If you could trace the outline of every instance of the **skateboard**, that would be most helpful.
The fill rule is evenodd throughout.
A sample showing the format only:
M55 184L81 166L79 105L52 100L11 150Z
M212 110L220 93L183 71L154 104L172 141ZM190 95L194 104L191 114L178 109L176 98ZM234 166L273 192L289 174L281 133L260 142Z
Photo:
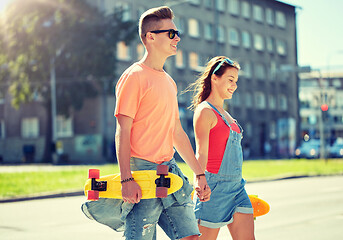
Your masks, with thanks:
M254 218L267 214L269 212L270 208L269 204L265 201L259 198L255 195L249 195L249 198L251 202L253 209L253 214Z
M258 217L266 214L269 212L270 208L269 204L265 201L257 197L257 195L248 195L249 198L253 208L253 216L255 220L257 216ZM195 191L194 189L191 195L192 199Z
M142 199L157 198L164 198L180 189L183 184L183 180L178 176L172 173L168 173L168 166L164 165L158 165L157 170L153 170L133 171L132 176L137 184L141 187L142 195ZM88 200L96 201L100 198L109 198L122 199L121 186L121 178L119 173L100 177L100 171L97 169L89 169L88 179L85 184L84 188L84 192Z

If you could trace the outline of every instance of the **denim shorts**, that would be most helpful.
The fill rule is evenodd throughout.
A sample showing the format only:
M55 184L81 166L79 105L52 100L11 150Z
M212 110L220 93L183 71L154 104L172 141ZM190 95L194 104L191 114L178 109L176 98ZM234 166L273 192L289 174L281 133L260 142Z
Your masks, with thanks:
M143 199L137 204L124 203L122 200L114 199L100 199L94 202L87 202L83 204L82 209L86 216L108 226L117 231L121 231L125 230L124 235L126 239L135 240L156 240L156 228L157 224L163 229L170 239L180 239L189 236L196 235L200 235L194 212L194 204L190 198L190 194L193 188L176 164L174 158L170 161L162 164L169 166L169 171L178 175L184 180L184 185L180 190L170 195L166 198ZM131 171L156 169L157 164L135 158L131 158Z
M196 196L194 200L195 200L196 204L195 209L196 218L198 219L198 223L202 226L210 228L219 228L229 224L233 222L233 215L237 212L248 214L253 214L253 209L249 198L244 187L246 182L243 178L241 181L229 181L222 177L212 173L206 172L206 176L208 184L211 190L211 199L207 202L200 202Z

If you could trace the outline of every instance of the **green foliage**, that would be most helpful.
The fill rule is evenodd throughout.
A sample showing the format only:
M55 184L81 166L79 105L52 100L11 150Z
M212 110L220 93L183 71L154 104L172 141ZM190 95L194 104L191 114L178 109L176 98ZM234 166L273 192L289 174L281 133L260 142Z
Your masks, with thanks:
M115 55L116 51L116 43L123 40L130 41L136 36L136 25L132 22L122 22L122 11L116 11L110 15L106 15L90 5L84 0L57 0L51 1L23 0L17 0L12 2L6 10L1 13L0 20L0 68L0 86L8 86L13 98L13 105L18 108L23 103L31 101L33 93L40 95L48 108L50 104L50 79L51 67L53 66L56 72L56 83L58 103L57 108L59 114L68 115L70 108L80 109L85 98L96 96L104 81L110 81L114 79L114 75L116 63Z

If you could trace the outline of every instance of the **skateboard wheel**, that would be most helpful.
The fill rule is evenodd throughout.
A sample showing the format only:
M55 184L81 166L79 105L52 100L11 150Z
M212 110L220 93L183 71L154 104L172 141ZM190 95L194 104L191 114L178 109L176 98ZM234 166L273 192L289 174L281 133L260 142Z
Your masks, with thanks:
M89 177L89 179L96 178L94 179L99 179L100 175L100 170L98 169L89 169L88 179Z
M99 200L99 192L97 191L92 190L88 190L87 199L93 201Z
M168 188L164 187L156 187L156 197L159 198L166 198L168 194Z
M169 167L166 165L158 165L157 168L157 175L168 175L168 173Z

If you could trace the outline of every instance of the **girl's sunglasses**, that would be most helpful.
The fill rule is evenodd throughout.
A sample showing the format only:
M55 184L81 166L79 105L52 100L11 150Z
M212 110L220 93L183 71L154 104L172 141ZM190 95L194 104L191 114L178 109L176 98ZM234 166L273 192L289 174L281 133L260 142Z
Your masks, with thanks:
M217 65L217 66L214 70L212 74L215 74L220 68L223 64L225 62L231 66L236 68L239 69L241 68L235 63L235 62L228 58L224 59Z
M169 30L159 30L149 31L152 33L157 33L157 34L159 33L168 32L168 37L171 39L175 39L173 38L177 35L179 38L180 36L180 32L176 30L172 29L167 29Z

